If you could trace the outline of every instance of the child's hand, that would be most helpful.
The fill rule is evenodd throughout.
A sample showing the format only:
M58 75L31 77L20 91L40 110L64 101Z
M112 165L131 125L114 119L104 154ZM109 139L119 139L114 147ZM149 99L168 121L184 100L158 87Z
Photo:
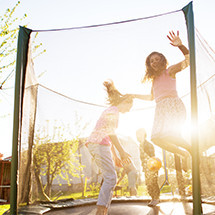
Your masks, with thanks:
M136 94L126 94L126 95L129 99L133 99L136 98L135 95Z
M128 159L124 159L122 160L123 166L130 164L131 162L130 158L126 158Z
M117 157L115 157L114 162L115 162L115 166L122 168L123 166L123 162L121 161L122 160Z
M167 35L168 39L172 42L170 44L176 47L183 45L182 44L182 42L179 36L179 31L177 31L177 35L175 35L175 34L172 30L171 32L170 30L169 35Z
M122 161L123 165L129 164L131 162L130 157L132 156L128 153L124 151L122 154L120 154Z

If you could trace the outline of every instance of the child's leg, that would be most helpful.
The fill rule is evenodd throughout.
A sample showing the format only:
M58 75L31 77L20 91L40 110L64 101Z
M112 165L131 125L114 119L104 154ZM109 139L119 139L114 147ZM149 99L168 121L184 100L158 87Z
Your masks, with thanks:
M136 170L131 170L128 174L128 184L130 195L131 196L136 196L137 194L136 186L137 178L137 174Z
M145 181L147 188L148 194L151 196L152 200L159 200L160 194L160 189L158 183L158 171L152 172L154 171L150 171L146 166L145 173Z
M117 179L117 177L113 161L110 147L108 146L93 144L89 144L88 148L93 156L97 165L100 169L102 173L103 181L102 185L100 189L99 195L97 203L98 206L104 206L108 208L111 202L114 187L115 187Z
M177 182L179 191L179 195L180 194L182 198L185 197L185 183L184 178L182 172L181 161L180 157L176 154L174 154L175 163L176 175Z
M191 155L191 145L181 137L178 137L168 136L162 139L166 140L165 141L173 144L179 147L183 148L189 152Z
M180 149L178 145L182 142L179 142L180 138L179 137L178 141L173 139L175 138L171 137L167 137L165 138L154 138L152 141L157 145L165 150L178 155L182 158L183 170L186 171L187 171L190 165L189 162L190 162L191 154L191 147L189 146L190 148L187 147L187 151ZM184 144L186 143L188 146L188 142L187 144L184 140ZM181 139L183 140L182 137ZM189 153L188 151L189 149Z
M181 156L184 157L186 157L190 155L190 153L187 153L191 151L191 146L189 149L188 147L186 148L190 151L186 151L179 148L179 143L178 141L174 141L173 138L169 138L168 137L164 138L153 138L152 141L154 144L162 148L167 151L174 153L176 153Z
M107 214L108 209L104 206L97 205L97 210L96 215L107 215L108 213Z

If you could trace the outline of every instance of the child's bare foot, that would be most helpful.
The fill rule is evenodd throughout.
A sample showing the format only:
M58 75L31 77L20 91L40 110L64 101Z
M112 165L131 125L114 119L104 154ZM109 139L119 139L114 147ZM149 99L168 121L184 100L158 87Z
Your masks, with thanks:
M159 199L152 199L151 202L148 203L149 208L150 207L154 207L161 202L160 201Z

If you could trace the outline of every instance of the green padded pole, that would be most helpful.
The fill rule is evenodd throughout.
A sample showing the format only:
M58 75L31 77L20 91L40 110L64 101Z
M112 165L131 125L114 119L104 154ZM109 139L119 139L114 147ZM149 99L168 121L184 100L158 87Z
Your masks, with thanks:
M195 33L194 24L193 5L191 1L189 4L182 9L184 13L186 21L187 29L188 33L188 37L190 56L190 75L191 97L191 115L192 131L191 135L192 149L192 181L193 203L193 214L196 215L201 215L202 213L201 197L200 180L199 159L199 155L198 134L198 115L197 98L196 77L196 69L195 48Z
M20 27L19 31L17 47L16 71L15 80L14 108L13 125L12 155L11 170L11 178L10 201L10 214L13 215L17 214L17 200L18 176L17 178L18 170L18 161L19 163L18 154L21 138L21 127L22 111L22 107L24 88L25 76L27 61L28 46L31 30L23 27Z

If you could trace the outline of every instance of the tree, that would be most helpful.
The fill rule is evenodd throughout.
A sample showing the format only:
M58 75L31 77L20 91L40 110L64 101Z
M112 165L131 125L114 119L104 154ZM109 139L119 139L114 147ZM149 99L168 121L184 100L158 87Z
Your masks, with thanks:
M37 138L36 142L34 146L33 161L33 166L35 174L36 179L42 193L45 198L50 201L51 195L51 189L54 178L55 179L59 180L59 185L61 186L60 178L67 181L68 185L71 185L71 176L79 178L81 174L79 174L82 170L84 166L80 164L79 160L79 156L78 152L79 142L78 138L74 139L70 141L54 142L48 138Z
M4 87L6 82L12 78L15 72L16 55L17 47L17 42L19 27L23 22L27 16L27 14L24 14L21 18L15 17L15 12L20 3L20 1L18 1L16 5L11 9L8 8L5 12L3 16L0 16L0 70L0 90L6 90L8 86ZM36 40L38 34L35 34L34 38L32 38L33 44L33 52L32 50L34 57L35 57L41 54L47 50L42 49L42 45L41 43L37 43ZM22 25L26 27L28 25Z

